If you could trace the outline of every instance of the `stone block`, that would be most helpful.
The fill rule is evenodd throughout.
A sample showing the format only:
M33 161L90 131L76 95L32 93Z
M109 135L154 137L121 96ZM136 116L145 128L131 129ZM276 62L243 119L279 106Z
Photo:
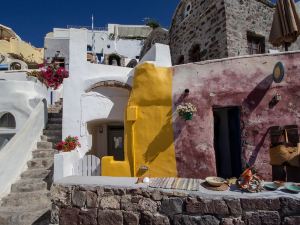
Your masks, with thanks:
M120 209L120 202L119 197L115 196L108 196L106 197L102 197L100 200L100 201L99 205L100 209Z
M124 225L138 225L139 223L139 215L137 213L125 211L124 210L123 215Z
M194 198L190 198L189 196L186 201L186 211L190 214L208 214L225 215L229 214L229 210L224 200L220 199L210 199L198 198L200 199Z
M60 210L59 217L59 224L62 225L78 225L79 223L79 215L80 209L76 208L63 208Z
M88 208L97 208L98 206L98 197L96 193L91 191L87 191L86 194L86 204Z
M121 197L120 203L120 207L122 210L129 211L137 211L139 207L137 203L132 203L132 199L131 195L125 195Z
M165 216L158 213L156 213L152 214L151 212L143 212L141 216L140 224L145 225L170 225L170 221L169 221L168 217Z
M287 198L280 198L281 206L281 211L284 216L300 215L300 201L299 199Z
M240 200L238 199L224 199L224 200L228 207L229 211L231 215L240 215L242 214L242 210Z
M79 214L79 224L82 225L97 225L97 209L90 209L88 210L81 210Z
M280 209L280 201L277 197L277 199L257 199L252 198L248 199L242 199L240 200L241 202L242 209L246 211L261 210L265 210L276 211Z
M220 223L220 221L215 217L210 215L200 216L181 215L180 215L176 215L174 218L174 220L173 224L176 225L213 225L219 225Z
M221 224L219 225L245 225L245 222L240 218L224 218L221 220Z
M65 207L71 205L71 192L69 188L58 185L53 185L51 188L51 197L52 201L55 205Z
M163 200L160 208L160 212L165 215L173 217L171 216L173 216L177 214L181 214L182 212L183 204L183 200L179 198L169 198L171 199L167 199Z
M163 197L160 191L156 190L154 190L151 194L151 198L156 201L158 201L162 200Z
M292 216L290 217L285 217L283 221L283 225L299 225L300 223L300 216Z
M138 206L139 204L139 210L145 212L143 211L148 211L152 213L158 212L157 211L157 206L156 202L155 202L152 200L148 198L144 198L140 200Z
M98 224L101 225L123 225L123 215L121 211L117 210L99 210L98 213Z
M72 195L72 205L75 206L79 207L80 208L85 206L86 202L86 192L78 190L74 189L76 190L73 190Z
M114 194L120 196L122 196L126 194L126 190L122 188L116 188L118 189L113 189Z
M256 211L254 212L246 212L243 218L247 225L280 225L281 223L281 221L279 213L276 211Z

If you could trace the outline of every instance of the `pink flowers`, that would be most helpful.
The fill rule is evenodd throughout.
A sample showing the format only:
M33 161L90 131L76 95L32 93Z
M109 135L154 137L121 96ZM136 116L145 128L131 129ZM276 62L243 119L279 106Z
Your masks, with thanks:
M78 140L78 137L77 136L73 137L72 136L68 136L65 140L58 143L57 142L56 148L57 150L65 152L69 152L73 150L77 147L81 147L81 145Z
M69 77L68 71L64 68L55 63L50 63L52 64L45 64L40 67L40 74L39 79L48 87L50 87L54 89L55 90L60 87L60 86L63 82L64 79Z

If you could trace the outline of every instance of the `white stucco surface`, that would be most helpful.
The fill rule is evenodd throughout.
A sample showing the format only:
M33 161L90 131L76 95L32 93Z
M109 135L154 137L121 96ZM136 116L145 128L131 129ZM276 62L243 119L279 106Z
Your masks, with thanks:
M64 101L63 108L63 138L70 136L78 136L81 144L80 153L83 157L89 151L93 150L93 154L100 156L104 156L107 151L107 140L103 141L108 138L103 136L106 132L106 127L111 124L123 125L124 120L125 111L130 93L128 89L119 87L105 86L101 86L88 91L94 85L104 81L117 81L131 88L135 69L123 67L97 64L92 64L86 61L86 45L88 37L88 31L83 29L69 29L69 78L64 81L63 97ZM155 44L142 61L153 63L159 66L171 66L171 59L169 49L167 45ZM71 168L63 164L66 163L73 165L75 161L72 164L72 156L68 159L62 159L55 163L55 171L65 170L66 167ZM100 135L96 133L100 126L103 126L104 133ZM53 175L56 177L67 176L63 172L58 175ZM100 138L96 141L92 139Z
M44 102L40 100L37 104L33 109L29 117L20 129L16 134L5 146L0 152L0 199L4 196L9 193L11 185L17 180L21 173L21 172L25 170L27 161L31 158L31 154L32 150L36 147L36 143L39 139L43 129L46 123L46 108Z

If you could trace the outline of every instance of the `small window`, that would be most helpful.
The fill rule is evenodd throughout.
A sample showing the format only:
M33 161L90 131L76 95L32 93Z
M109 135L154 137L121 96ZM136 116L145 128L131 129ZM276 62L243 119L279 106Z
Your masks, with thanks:
M0 128L7 128L14 129L16 128L16 124L14 116L10 113L5 113L5 114L1 116L0 121Z
M197 62L201 61L201 54L200 45L198 44L194 44L196 45L193 45L189 51L189 62Z
M184 13L184 18L188 17L190 15L192 8L192 7L191 3L190 3L186 4L186 5Z
M87 45L87 50L88 52L92 51L92 46L91 45Z
M177 61L176 65L179 65L184 64L184 56L182 55L180 56L179 57Z
M136 59L139 59L140 57L141 56L136 56Z
M256 35L250 32L248 32L247 35L248 49L248 53L249 55L256 54L261 54L265 53L265 37Z
M109 45L107 45L108 50L111 46Z

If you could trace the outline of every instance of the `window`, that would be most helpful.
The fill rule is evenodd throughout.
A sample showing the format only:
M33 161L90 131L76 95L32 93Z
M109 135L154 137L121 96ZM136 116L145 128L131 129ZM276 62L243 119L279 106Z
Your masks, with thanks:
M121 66L121 58L117 55L113 54L109 56L108 61L109 65L117 66Z
M16 124L14 116L10 113L7 113L3 114L0 118L0 128L7 128L14 129L16 128Z
M192 8L192 7L191 3L187 3L185 9L184 14L184 18L188 17L190 15Z
M13 62L10 66L10 70L21 70L21 64L17 62Z
M87 50L88 52L92 51L92 46L91 45L87 45Z
M178 59L176 65L184 64L184 57L182 54Z
M261 54L265 53L265 38L263 36L259 36L250 32L247 33L248 50L248 54L252 55L253 54Z
M189 62L197 62L201 61L201 57L200 46L199 44L194 44L196 45L193 45L189 51Z
M58 67L63 67L64 69L65 65L65 58L61 57L55 57L53 60L54 63L58 65L60 66Z

